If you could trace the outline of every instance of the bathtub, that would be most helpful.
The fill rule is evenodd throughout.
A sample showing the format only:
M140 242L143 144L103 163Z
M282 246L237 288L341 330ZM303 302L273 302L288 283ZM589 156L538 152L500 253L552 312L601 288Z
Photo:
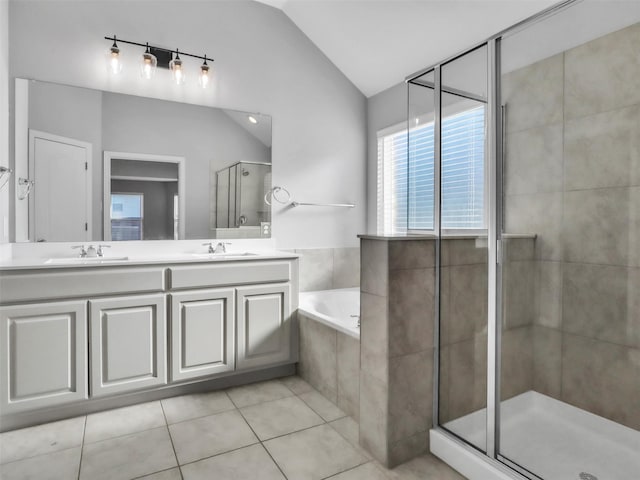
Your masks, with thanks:
M347 288L345 289L325 290L321 291L303 292L299 293L299 305L298 310L306 316L342 333L359 340L360 336L359 318L360 310L360 292L359 288Z

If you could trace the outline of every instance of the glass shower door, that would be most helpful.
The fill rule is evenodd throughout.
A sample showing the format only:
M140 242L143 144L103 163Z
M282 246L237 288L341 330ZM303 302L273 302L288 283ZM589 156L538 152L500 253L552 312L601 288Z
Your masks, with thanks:
M500 395L500 459L525 475L546 480L638 478L640 468L640 253L640 96L637 87L640 69L637 45L640 38L640 3L629 2L612 9L603 2L579 2L526 28L505 36L502 41L502 101L505 106L504 125L502 300ZM553 45L541 40L555 38Z

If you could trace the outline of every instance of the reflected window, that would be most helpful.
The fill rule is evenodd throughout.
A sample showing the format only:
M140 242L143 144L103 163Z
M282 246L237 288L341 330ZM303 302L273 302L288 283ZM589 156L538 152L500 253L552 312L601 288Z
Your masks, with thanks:
M136 193L112 193L111 198L111 236L113 241L142 240L143 238L144 212L143 214L144 195Z
M408 230L432 230L434 225L434 126L432 119L410 129L408 134L405 123L392 132L384 131L378 134L378 227L385 234L400 233ZM485 106L481 105L444 117L442 121L442 229L485 229ZM410 136L411 151L408 156L407 147Z

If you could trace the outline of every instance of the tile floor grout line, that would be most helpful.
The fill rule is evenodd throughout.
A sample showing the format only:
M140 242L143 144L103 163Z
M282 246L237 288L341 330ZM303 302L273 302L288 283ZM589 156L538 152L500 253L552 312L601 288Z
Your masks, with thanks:
M165 416L165 419L167 426L172 425L176 425L194 420L196 420L225 413L230 412L234 410L240 410L234 405L233 407L225 410L218 411L214 413L211 413L199 416L193 417L178 421L178 422L169 423Z
M150 473L145 474L141 476L134 477L130 480L138 480L143 479L150 476L169 471L176 468L177 467L172 467Z
M83 456L85 440L87 423L88 423L88 415L85 415L84 418L83 430L81 443L80 450L80 457L78 467L78 473L77 480L80 480L82 464L82 460Z
M337 472L326 477L322 477L322 479L320 480L328 480L342 474L356 469L360 467L369 463L374 463L370 460L367 460L369 461L348 468L339 472ZM385 477L387 476L386 474Z
M176 461L176 463L180 476L181 479L184 479L175 447L167 420L163 405L161 401L160 400L160 405L163 415L165 422L165 427L169 436L169 437Z
M289 479L288 478L278 463L273 457L263 442L257 434L239 409L238 411L242 418L258 440L258 442L260 445L269 456L278 469L281 473L285 480Z

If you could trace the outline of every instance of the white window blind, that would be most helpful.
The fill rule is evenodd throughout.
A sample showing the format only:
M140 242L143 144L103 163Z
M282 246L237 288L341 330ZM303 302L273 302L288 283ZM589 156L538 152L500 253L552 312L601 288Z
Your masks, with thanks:
M409 136L406 129L378 136L378 226L382 233L400 233L408 229L429 230L434 229L434 126L431 122L409 129ZM485 177L485 112L484 105L442 118L442 229L485 229L484 209Z

